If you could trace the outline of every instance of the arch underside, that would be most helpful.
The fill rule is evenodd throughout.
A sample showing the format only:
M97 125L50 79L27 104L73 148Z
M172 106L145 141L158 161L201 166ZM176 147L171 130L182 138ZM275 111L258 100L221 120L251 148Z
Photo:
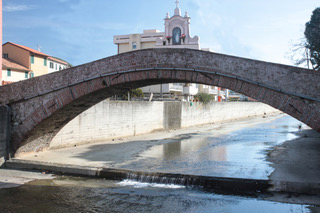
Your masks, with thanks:
M269 105L286 113L294 117L304 123L320 131L320 127L317 120L313 118L319 114L319 103L315 101L306 99L278 91L272 88L268 88L233 76L227 76L218 74L187 69L164 69L146 68L140 71L135 70L103 76L97 76L96 78L67 87L45 95L46 102L41 102L39 97L29 99L25 102L18 103L12 106L14 110L22 105L28 105L28 100L38 107L34 107L34 111L39 114L39 110L43 115L44 118L37 124L34 118L36 114L32 114L23 121L24 125L19 128L13 127L13 142L12 151L26 152L37 149L39 150L44 149L48 146L53 137L71 120L89 108L105 99L120 93L122 91L151 85L169 83L195 83L223 87L250 97ZM69 101L63 100L63 97L71 97ZM21 130L26 126L30 126L29 131L26 129ZM42 144L38 147L34 147L34 144ZM48 108L52 110L49 113ZM19 134L24 135L19 137ZM39 99L38 103L36 99Z

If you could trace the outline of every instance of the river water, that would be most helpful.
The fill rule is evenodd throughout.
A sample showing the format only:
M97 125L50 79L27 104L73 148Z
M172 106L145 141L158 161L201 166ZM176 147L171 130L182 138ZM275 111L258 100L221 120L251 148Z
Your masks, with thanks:
M187 187L178 185L147 183L138 182L131 180L115 181L100 179L79 178L62 176L52 180L42 180L34 181L16 188L0 189L0 212L241 212L317 212L317 207L308 205L290 204L268 201L261 194L254 197L216 194L197 187ZM267 179L273 170L271 164L267 160L267 153L275 146L296 137L295 132L299 130L300 122L290 117L285 116L268 123L260 124L234 131L227 135L219 137L212 137L212 131L200 132L193 134L183 135L174 140L159 145L151 146L141 152L135 157L115 166L119 168L140 171L189 174L212 176Z
M126 161L121 164L116 165L117 168L142 171L172 173L211 176L240 178L263 179L267 180L273 169L270 162L267 161L267 153L275 146L297 137L294 133L298 131L301 122L288 116L285 116L267 123L260 124L247 128L241 129L219 137L212 137L214 129L209 131L190 134L180 135L181 139L159 145L153 146L139 154L139 156L131 160ZM236 123L241 126L241 121Z

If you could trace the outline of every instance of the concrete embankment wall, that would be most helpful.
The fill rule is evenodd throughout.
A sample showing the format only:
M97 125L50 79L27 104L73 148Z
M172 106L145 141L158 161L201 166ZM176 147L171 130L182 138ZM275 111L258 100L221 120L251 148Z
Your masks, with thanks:
M105 100L84 112L66 125L53 139L49 148L56 148L70 146L76 144L82 144L90 142L95 142L113 139L114 138L126 137L150 133L154 131L175 129L210 123L220 122L228 120L237 119L260 115L269 114L277 112L277 110L264 104L255 102L241 102L219 103L213 103L205 105L200 103L194 103L192 107L188 102L141 102L111 101Z
M219 103L215 102L207 105L201 104L195 104L194 106L190 107L188 103L182 103L181 128L187 127L209 123L213 123L249 117L264 115L264 113L269 114L274 113L279 111L269 106L259 102L223 102Z

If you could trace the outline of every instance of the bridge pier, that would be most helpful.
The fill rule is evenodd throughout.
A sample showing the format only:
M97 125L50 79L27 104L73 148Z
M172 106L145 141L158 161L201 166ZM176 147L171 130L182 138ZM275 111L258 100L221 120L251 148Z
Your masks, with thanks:
M8 106L4 105L0 105L0 167L2 167L7 159L9 155L8 148L10 136L10 110Z

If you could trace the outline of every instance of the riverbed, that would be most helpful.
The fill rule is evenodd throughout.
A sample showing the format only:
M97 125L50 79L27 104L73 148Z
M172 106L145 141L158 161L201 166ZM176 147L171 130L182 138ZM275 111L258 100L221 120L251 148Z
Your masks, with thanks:
M246 121L237 121L217 126L201 127L196 131L190 132L186 131L164 138L156 137L152 140L138 140L138 138L131 142L118 140L117 143L93 144L86 147L77 147L61 150L56 150L25 156L26 159L42 161L50 159L60 162L67 159L69 164L73 162L83 165L92 165L140 171L185 174L243 178L267 179L274 171L273 164L269 161L268 154L276 147L281 147L285 141L293 140L298 138L300 129L305 128L299 121L287 116L279 116L274 118ZM169 184L161 184L146 182L141 183L130 179L119 181L61 176L56 176L56 179L32 181L19 187L6 189L0 189L0 212L131 212L317 212L320 207L298 200L282 199L282 202L274 201L264 195L246 196L219 194L197 187ZM60 154L62 158L52 158Z

